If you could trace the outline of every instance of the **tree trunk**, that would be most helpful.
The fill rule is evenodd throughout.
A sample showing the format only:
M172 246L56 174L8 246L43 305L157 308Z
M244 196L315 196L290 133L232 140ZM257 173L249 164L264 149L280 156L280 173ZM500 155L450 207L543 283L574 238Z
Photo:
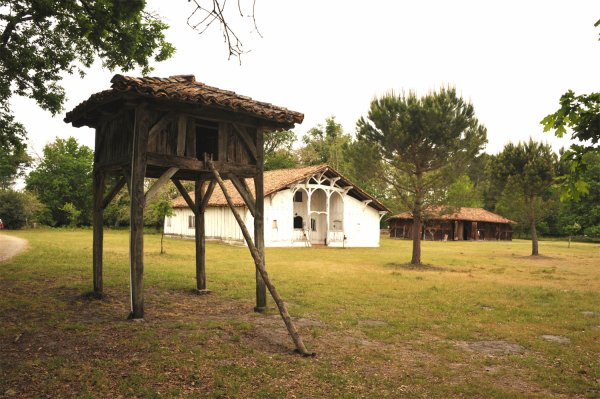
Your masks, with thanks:
M421 233L422 225L422 202L423 200L420 188L421 188L422 178L422 174L417 170L416 176L417 182L417 186L415 194L416 197L412 212L413 216L413 226L412 235L413 243L411 264L416 265L421 265L421 239L422 231Z
M531 228L532 248L532 256L537 256L539 255L538 248L538 238L537 234L536 227L535 219L531 219Z
M161 234L160 249L161 247L160 252L161 256L164 252L163 247L164 230L164 229L165 228L161 229Z
M530 199L530 224L532 243L532 256L539 256L538 245L538 239L536 227L535 210L534 211L535 201L535 197Z
M413 216L413 226L412 237L413 241L412 254L411 264L416 265L421 265L421 225L420 214L417 218L414 214Z

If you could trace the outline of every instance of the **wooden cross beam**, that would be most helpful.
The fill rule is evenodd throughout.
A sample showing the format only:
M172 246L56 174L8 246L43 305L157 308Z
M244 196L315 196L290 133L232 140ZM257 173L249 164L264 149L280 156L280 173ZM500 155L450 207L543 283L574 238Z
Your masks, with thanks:
M102 209L106 209L106 208L110 203L117 193L124 187L127 182L125 176L122 176L111 190L104 199L102 203Z
M240 179L234 174L230 172L229 176L232 183L239 193L244 201L250 212L254 218L256 214L255 202L248 187L245 183L244 179Z
M236 209L231 198L219 173L215 168L212 160L208 160L208 165L221 189L232 212L241 230L253 258L257 270L260 274L278 308L279 312L296 347L296 351L305 356L314 356L314 353L308 351L305 346L291 318L283 301L272 282L265 268L264 257L257 249L243 220Z
M149 141L172 121L176 115L176 113L174 112L170 112L165 115L151 127L149 131L147 140Z
M146 203L153 197L157 194L160 188L171 179L171 177L180 169L176 168L170 168L165 172L163 173L155 183L151 186L145 194L145 199Z
M233 128L236 133L242 140L247 147L249 151L251 156L256 160L257 156L257 149L255 143L245 129L245 128L241 127L237 124L236 123L232 123Z

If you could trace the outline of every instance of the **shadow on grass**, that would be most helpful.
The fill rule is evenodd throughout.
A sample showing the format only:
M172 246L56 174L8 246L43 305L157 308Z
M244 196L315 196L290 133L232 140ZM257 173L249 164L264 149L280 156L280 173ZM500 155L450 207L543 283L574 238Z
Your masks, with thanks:
M405 263L389 262L384 264L385 267L415 271L420 271L424 272L428 271L443 272L468 272L465 271L448 268L426 264L416 265L409 263Z

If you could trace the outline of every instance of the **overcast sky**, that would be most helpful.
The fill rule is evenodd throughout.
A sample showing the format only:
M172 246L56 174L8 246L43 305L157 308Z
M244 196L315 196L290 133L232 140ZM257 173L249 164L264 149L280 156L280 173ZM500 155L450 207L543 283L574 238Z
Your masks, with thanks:
M446 85L453 85L463 97L473 103L477 117L488 129L487 153L498 153L506 143L532 138L551 143L556 150L567 143L543 132L539 120L557 109L560 96L569 88L581 94L599 90L600 29L593 26L600 17L600 1L446 1L378 1L256 0L256 19L262 38L254 32L251 20L238 24L235 8L230 14L247 51L240 60L227 58L227 50L217 25L201 36L194 32L185 24L194 4L184 0L150 1L149 8L157 12L171 27L166 36L178 50L172 59L156 64L152 76L168 76L178 74L194 74L199 81L304 113L304 122L295 129L299 136L329 116L335 116L347 132L354 133L356 120L366 114L371 99L390 90L401 91L415 90L419 95ZM54 117L38 108L31 100L14 99L13 103L17 118L29 130L30 146L40 155L42 146L57 137L75 136L81 143L93 147L94 133L92 129L71 127L63 122L64 112ZM69 110L94 93L109 88L113 72L103 69L99 63L82 80L77 76L65 76L63 83L68 95L65 111ZM239 0L249 13L252 0ZM127 75L140 75L140 71L129 71Z

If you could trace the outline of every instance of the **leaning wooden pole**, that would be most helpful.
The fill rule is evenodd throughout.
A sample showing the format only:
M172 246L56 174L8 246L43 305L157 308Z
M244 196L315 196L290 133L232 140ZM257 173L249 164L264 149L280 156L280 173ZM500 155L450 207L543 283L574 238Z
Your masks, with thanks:
M279 310L280 314L295 345L298 352L304 356L312 356L315 354L308 351L305 346L290 316L282 299L278 293L275 287L272 283L265 268L264 258L254 244L251 236L243 220L237 211L221 177L219 173L215 168L213 163L210 159L207 163L221 189L232 212L241 229L252 256L254 260L256 269L260 274Z

